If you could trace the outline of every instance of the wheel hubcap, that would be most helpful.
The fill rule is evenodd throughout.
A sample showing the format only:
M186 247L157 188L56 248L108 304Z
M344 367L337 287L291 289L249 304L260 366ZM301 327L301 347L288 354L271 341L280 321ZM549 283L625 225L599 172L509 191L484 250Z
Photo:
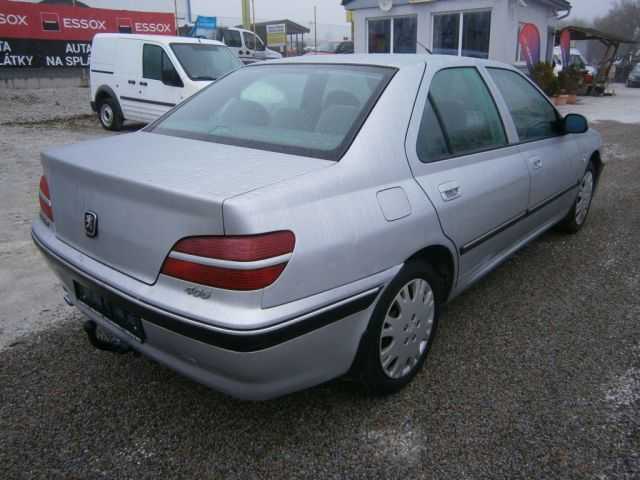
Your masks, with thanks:
M111 107L106 104L102 106L101 111L101 119L104 124L108 126L110 126L113 120L113 111Z
M420 359L425 353L433 327L435 309L433 292L428 282L421 278L416 278L405 284L391 303L384 320L380 336L379 351L380 362L384 372L388 377L396 379L406 376L414 369Z
M584 222L588 212L592 198L594 182L592 171L587 171L585 174L581 183L576 205L575 214L575 219L577 224L580 225Z

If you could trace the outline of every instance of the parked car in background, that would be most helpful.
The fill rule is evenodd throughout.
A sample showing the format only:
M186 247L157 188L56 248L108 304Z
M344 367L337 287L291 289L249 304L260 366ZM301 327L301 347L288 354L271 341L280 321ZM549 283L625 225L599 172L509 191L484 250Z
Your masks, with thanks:
M226 46L220 42L186 37L120 34L98 34L93 39L90 69L91 105L104 128L111 130L119 130L125 120L130 120L148 123L154 120L182 101L227 73L243 65Z
M85 327L93 344L102 348L133 349L215 389L246 399L266 399L309 387L348 373L374 393L393 393L409 383L423 365L434 337L442 307L538 235L555 226L574 234L584 226L602 169L600 137L581 115L561 116L546 96L526 77L509 65L466 57L409 55L305 56L260 63L232 72L142 131L53 149L43 153L39 216L33 223L32 236L62 282L66 298L87 316ZM97 328L118 339L105 343Z
M593 77L595 77L597 73L597 69L593 66L588 64L586 59L579 50L575 48L570 48L570 55L571 65L577 66L579 69L584 71ZM561 47L555 47L553 57L554 71L557 76L564 68L561 50Z
M634 88L640 87L640 64L636 64L632 70L631 71L626 81L627 87Z
M215 30L213 35L213 39L220 41L227 45L242 62L246 64L262 61L282 58L282 54L266 47L264 43L260 37L251 31L240 28L230 27L222 27Z
M342 54L354 54L354 45L353 41L328 41L326 42L320 42L316 48L310 47L312 48L306 49L305 55L319 55Z

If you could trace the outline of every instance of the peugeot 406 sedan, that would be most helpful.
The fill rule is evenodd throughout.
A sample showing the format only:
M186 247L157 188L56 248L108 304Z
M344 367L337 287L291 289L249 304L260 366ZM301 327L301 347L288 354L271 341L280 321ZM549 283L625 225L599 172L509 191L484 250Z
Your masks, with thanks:
M33 224L32 236L63 284L65 299L86 314L88 337L97 347L138 351L207 386L243 399L269 399L347 374L361 381L371 393L393 393L411 381L424 363L435 334L441 307L532 239L554 226L574 234L584 225L602 169L600 136L578 114L562 117L541 91L517 70L499 63L446 56L400 55L301 57L254 65L232 72L139 132L52 149L42 155L43 174L40 184L40 214Z

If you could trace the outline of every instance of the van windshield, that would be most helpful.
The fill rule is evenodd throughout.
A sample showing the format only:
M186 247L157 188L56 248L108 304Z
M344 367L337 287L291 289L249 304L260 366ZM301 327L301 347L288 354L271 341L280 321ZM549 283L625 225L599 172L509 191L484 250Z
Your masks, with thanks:
M333 160L338 160L352 141L380 95L395 72L394 68L352 65L312 64L265 64L239 69L203 90L151 128L152 132L227 144Z
M185 71L191 80L200 81L208 81L215 80L225 74L242 66L242 64L232 52L225 46L206 44L171 43L171 48Z

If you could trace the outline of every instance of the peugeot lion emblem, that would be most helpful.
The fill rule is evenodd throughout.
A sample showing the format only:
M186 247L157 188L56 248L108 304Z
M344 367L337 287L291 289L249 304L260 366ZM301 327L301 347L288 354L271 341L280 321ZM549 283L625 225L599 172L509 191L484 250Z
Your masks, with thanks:
M97 214L91 211L86 211L84 215L84 226L85 232L87 236L92 238L97 236L98 230L98 219Z

